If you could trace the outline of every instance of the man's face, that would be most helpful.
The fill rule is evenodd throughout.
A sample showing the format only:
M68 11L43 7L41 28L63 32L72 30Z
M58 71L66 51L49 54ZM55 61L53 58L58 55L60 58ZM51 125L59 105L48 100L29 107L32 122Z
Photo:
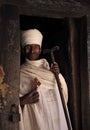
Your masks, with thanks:
M28 58L30 60L37 60L38 59L41 52L41 49L39 45L35 44L29 44L31 45L26 45L24 48L26 58Z

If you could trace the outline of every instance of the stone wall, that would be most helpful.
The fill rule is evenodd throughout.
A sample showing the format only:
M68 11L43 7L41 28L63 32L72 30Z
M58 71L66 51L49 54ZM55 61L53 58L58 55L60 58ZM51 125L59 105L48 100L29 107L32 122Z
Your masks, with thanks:
M87 47L88 53L87 51L88 55L88 70L89 84L89 106L88 110L89 108L89 113L88 113L90 116L90 15L88 15L87 20L87 29L88 33L87 42ZM90 121L88 123L90 127L90 122L89 124Z

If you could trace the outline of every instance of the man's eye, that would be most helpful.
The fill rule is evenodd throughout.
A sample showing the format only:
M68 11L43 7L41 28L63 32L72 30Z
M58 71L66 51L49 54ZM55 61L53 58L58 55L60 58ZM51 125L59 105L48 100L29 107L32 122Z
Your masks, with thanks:
M30 46L26 46L26 49L31 49L31 47Z

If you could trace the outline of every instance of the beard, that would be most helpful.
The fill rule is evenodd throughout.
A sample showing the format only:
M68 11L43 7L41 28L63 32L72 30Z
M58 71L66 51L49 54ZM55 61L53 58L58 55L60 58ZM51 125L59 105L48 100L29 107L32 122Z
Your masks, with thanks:
M28 54L26 57L30 60L37 60L39 58L39 54Z

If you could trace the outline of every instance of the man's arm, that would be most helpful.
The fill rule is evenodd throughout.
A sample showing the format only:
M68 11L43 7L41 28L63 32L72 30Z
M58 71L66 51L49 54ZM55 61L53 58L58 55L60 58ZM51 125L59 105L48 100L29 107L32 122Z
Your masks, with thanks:
M66 82L64 78L60 72L59 67L57 62L53 63L55 64L51 64L51 70L53 73L57 73L59 77L60 81L63 94L65 101L67 104L68 98L68 90Z
M42 85L41 84L40 81L36 78L35 77L31 84L32 86L32 87L31 91L27 94L20 98L20 105L22 106L26 104L30 104L35 103L39 101L39 94L37 90L38 86Z
M20 97L20 105L22 106L26 104L30 104L35 103L39 101L39 94L37 90L37 86L35 87L33 87L33 88L29 93L22 97Z
M51 63L51 67L50 70L54 73L55 73L59 74L60 72L60 70L57 62L53 62L55 63Z

